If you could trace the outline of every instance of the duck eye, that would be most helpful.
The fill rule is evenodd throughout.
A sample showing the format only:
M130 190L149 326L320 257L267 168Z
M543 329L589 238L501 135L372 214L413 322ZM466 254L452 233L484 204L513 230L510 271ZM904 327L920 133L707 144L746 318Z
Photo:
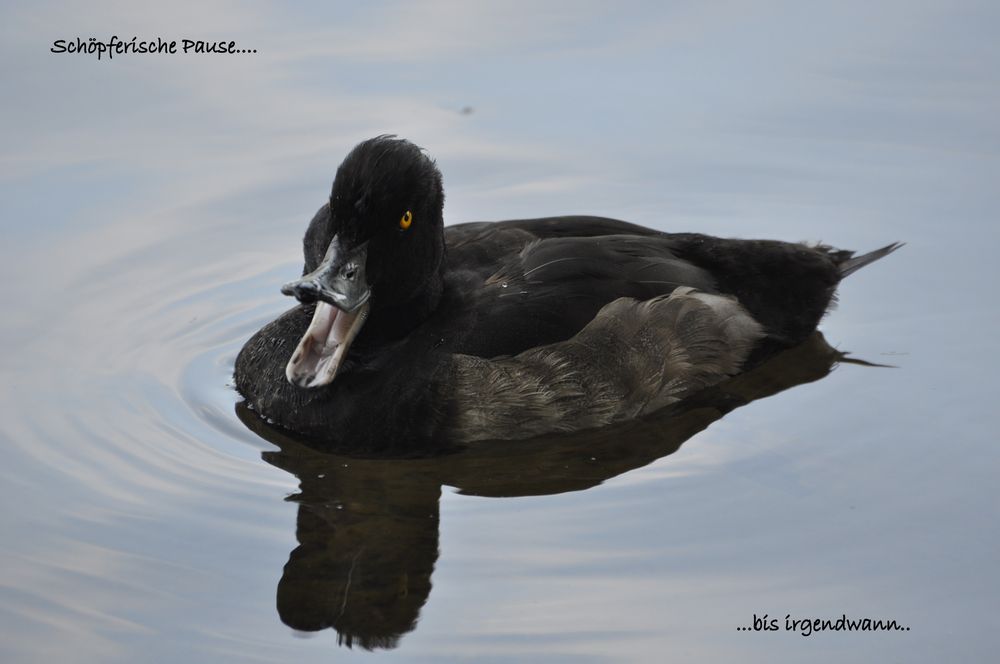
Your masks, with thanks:
M401 230L407 230L411 226L413 218L412 219L412 214L408 209L401 218L399 222L399 226Z

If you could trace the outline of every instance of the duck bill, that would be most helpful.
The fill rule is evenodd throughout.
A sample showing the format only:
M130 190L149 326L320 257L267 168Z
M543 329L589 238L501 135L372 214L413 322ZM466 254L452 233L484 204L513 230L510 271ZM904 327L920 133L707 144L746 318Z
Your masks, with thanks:
M315 304L315 309L310 325L298 344L286 366L286 376L290 383L305 388L317 388L329 384L334 380L351 344L359 332L368 316L370 291L365 275L365 263L367 255L367 243L346 251L336 236L332 241L323 260L316 270L282 287L282 293L295 297L304 304Z

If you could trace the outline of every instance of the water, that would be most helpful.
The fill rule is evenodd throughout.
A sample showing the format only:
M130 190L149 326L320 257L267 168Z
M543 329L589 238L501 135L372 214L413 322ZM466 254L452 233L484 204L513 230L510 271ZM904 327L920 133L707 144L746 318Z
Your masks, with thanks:
M0 311L0 445L0 658L4 661L365 661L378 655L413 661L845 661L985 661L995 648L998 535L994 486L1000 463L991 427L997 271L993 258L1000 207L1000 48L992 35L1000 14L991 3L842 3L823 8L780 2L759 5L652 4L625 13L571 4L484 9L468 4L279 7L197 3L166 9L33 3L3 7ZM445 174L447 222L567 213L604 214L667 230L827 242L864 251L901 239L907 247L843 283L840 306L820 326L829 345L890 369L841 363L825 378L831 355L818 338L810 356L787 358L723 399L616 432L542 445L521 444L435 461L380 461L321 456L276 435L239 411L229 379L235 354L251 333L290 305L277 286L300 271L299 240L345 152L362 138L395 132L427 147ZM53 39L112 35L235 39L259 51L255 56L130 56L109 61L47 52ZM895 618L908 632L852 633L738 632L764 613L770 616Z

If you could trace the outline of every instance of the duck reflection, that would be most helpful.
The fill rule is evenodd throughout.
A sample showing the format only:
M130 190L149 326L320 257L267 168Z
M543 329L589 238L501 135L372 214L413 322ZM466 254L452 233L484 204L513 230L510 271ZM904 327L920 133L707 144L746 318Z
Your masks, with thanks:
M608 429L522 441L482 443L435 458L389 459L359 459L319 449L269 425L240 403L236 413L247 427L280 449L263 453L265 460L300 479L300 492L288 498L299 504L296 535L299 545L291 552L277 589L277 608L282 622L297 630L313 631L334 628L340 644L371 649L395 647L400 637L415 628L421 608L429 596L433 569L438 556L439 499L442 485L454 486L463 494L503 497L553 494L582 490L673 453L688 439L733 409L797 385L815 381L827 375L838 362L867 363L849 359L829 346L818 331L802 345L789 349L749 371L645 419Z

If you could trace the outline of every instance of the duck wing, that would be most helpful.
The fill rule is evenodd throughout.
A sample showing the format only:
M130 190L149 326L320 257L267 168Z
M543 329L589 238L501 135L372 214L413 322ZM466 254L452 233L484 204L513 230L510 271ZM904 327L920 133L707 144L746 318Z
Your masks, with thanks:
M618 298L627 297L642 301L672 292L679 285L716 293L712 274L675 254L668 235L610 219L590 218L556 218L450 227L447 235L449 270L454 292L462 294L466 301L445 310L468 312L460 327L449 321L452 334L458 326L465 334L453 344L454 351L484 357L518 353L526 349L568 339L593 320L602 307ZM635 230L643 234L622 233Z
M857 257L852 252L825 246L766 240L723 239L693 233L667 234L613 219L594 217L559 217L464 225L446 228L451 275L464 280L457 289L467 294L469 314L461 327L466 332L454 347L457 351L485 357L522 352L532 347L569 339L591 321L602 307L622 296L642 301L670 293L679 286L691 287L706 293L733 295L768 335L756 354L763 355L799 343L809 336L832 303L837 285L844 277L897 249L897 243Z

